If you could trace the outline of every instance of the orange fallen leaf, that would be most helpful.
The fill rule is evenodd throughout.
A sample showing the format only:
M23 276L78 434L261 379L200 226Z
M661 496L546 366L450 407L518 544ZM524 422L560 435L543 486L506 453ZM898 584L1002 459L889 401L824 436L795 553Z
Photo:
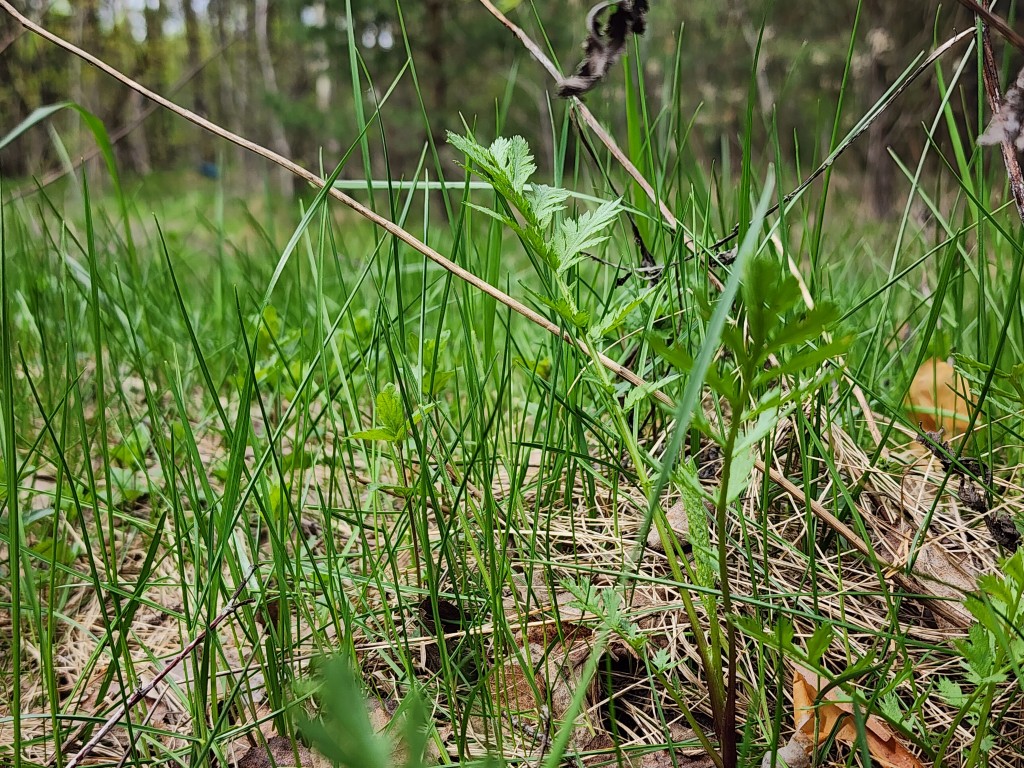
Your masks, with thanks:
M969 391L967 381L946 361L934 358L924 361L916 373L907 395L905 403L913 422L919 422L925 430L933 432L943 430L947 438L962 434L966 430L970 420L969 403L964 397Z
M812 747L827 738L835 729L835 737L838 742L853 745L857 738L857 730L853 718L853 706L839 699L839 692L834 688L828 690L817 704L820 688L828 682L814 672L794 663L793 694L795 729L807 738L807 744ZM865 726L865 733L870 753L880 765L890 768L924 768L924 764L906 748L895 733L878 717L869 714Z

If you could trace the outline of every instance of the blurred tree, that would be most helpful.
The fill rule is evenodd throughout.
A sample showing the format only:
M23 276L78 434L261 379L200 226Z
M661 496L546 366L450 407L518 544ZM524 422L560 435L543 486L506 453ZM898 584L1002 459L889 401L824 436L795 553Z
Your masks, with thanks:
M441 152L442 173L454 170L443 142L445 129L461 130L464 121L486 141L497 133L526 135L543 165L553 163L552 123L559 125L567 105L552 97L554 83L504 27L476 0L207 0L52 0L21 0L37 10L45 24L161 91L187 71L197 72L179 101L310 167L334 164L359 136L359 110L368 118L397 78L379 122L366 133L372 174L410 175L431 139ZM697 1L685 4L654 2L648 33L640 42L649 106L654 112L682 106L681 121L698 114L683 161L718 167L741 150L748 100L753 99L756 115L752 145L771 153L770 131L777 129L783 156L806 169L828 153L858 0L838 0L823 6L760 0ZM7 16L0 16L0 131L11 127L40 105L70 97L97 113L113 130L137 117L144 104L111 80L28 34L18 37ZM840 136L875 102L918 52L931 46L931 29L948 30L970 22L962 11L944 9L935 24L938 2L904 5L862 0ZM937 98L924 78L862 138L843 165L857 174L867 207L883 216L898 203L899 179L889 151L910 159L924 148L919 125ZM139 171L212 161L227 148L160 111L118 146L127 168ZM586 15L594 0L547 0L543 3L505 1L507 11L568 73L579 59ZM57 160L45 131L36 130L0 156L0 171L18 175L39 173ZM625 128L621 67L586 99L618 136ZM69 116L55 123L72 156L92 141ZM678 106L668 92L678 49L684 93ZM266 170L262 162L232 149L231 165ZM970 86L952 103L971 106L976 95ZM219 53L207 71L198 69L206 49ZM347 175L363 176L359 152ZM281 175L276 184L282 191L291 184Z

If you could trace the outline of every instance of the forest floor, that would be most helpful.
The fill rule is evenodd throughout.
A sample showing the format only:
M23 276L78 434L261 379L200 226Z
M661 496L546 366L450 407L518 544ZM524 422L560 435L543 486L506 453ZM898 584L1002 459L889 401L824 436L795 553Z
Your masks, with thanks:
M969 134L959 135L945 99L931 125L953 126L941 184L907 170L904 207L890 221L873 221L829 193L830 176L803 188L796 170L764 161L748 130L735 180L665 159L685 143L688 124L629 115L637 173L655 180L654 200L581 154L571 175L540 173L525 139L448 136L462 166L431 169L441 189L377 178L374 195L352 184L348 191L401 229L384 232L312 192L299 204L233 182L182 174L121 182L110 178L14 195L3 185L0 307L0 760L21 765L461 765L710 766L759 765L1020 766L1024 761L1024 554L1017 551L1024 512L1024 252L1001 166L987 169ZM565 112L556 156L569 157L572 124Z

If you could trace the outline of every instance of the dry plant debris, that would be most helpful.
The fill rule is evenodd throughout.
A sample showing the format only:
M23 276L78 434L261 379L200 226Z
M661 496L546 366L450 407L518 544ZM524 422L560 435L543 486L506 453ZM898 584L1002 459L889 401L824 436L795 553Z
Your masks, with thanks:
M586 24L588 33L584 45L584 57L573 75L562 80L558 87L558 95L565 98L582 95L591 90L607 73L611 67L623 54L630 34L642 35L646 28L646 14L649 8L648 0L621 0L617 3L601 2L592 7L588 14ZM606 21L602 21L602 14L614 5L615 9L610 12Z
M330 763L301 744L294 744L291 740L281 736L275 736L267 740L266 746L257 745L250 748L237 762L237 768L327 768Z
M789 768L803 768L811 765L816 747L834 736L836 743L854 746L858 738L853 705L842 698L841 692L824 678L799 664L793 664L793 679L792 690L795 733L788 744L779 749L777 754ZM870 714L865 720L864 733L871 756L884 768L924 768L923 763L907 749L894 732L878 717ZM769 751L762 762L763 768L772 768L778 761L773 762Z
M501 608L505 617L461 609L448 598L438 602L438 624L429 602L415 602L404 628L427 690L441 667L436 638L443 637L448 655L457 663L478 651L465 646L475 636L482 645L492 666L468 672L482 677L496 709L476 706L469 722L470 753L482 755L500 739L506 757L536 757L543 753L552 729L576 688L580 667L591 647L596 618L581 610L560 582L577 574L580 565L597 572L614 570L642 528L646 502L603 484L596 516L586 507L583 480L565 489L563 476L549 471L553 457L537 451L525 455L525 470L496 465L489 495L498 500L510 534L505 556L512 573ZM766 536L734 516L725 535L748 549L752 557L738 557L734 576L737 593L752 595L756 583L780 596L780 609L807 612L847 626L846 646L853 655L866 655L877 641L877 627L892 620L872 564L845 549L840 540L819 534L808 543L804 508L783 495L773 501ZM903 473L872 466L869 453L836 426L829 435L838 471L863 484L866 502L860 511L879 551L893 562L904 563L915 533L933 505L935 511L914 568L925 594L932 593L956 605L980 574L999 572L994 548L978 546L985 531L973 510L948 494L936 505L937 483L910 453ZM605 764L617 749L632 755L632 766L702 765L694 735L679 731L680 712L627 646L614 642L601 666L613 670L587 693L586 705L573 733L572 744ZM663 583L668 574L665 555L649 551L637 569L632 602L622 608L653 649L662 648L699 718L709 718L706 688L677 594ZM180 594L171 587L149 589L145 598L155 607L139 613L133 636L161 658L181 648ZM84 586L67 608L77 622L57 645L69 676L102 635L102 614L93 591ZM245 674L243 717L264 718L269 712L262 679L243 664L261 635L231 630L224 685ZM396 642L368 629L356 646L365 676L384 699L393 700L401 689L382 653ZM905 601L900 613L900 630L933 644L958 636L972 619L952 627L936 620L928 610ZM171 687L145 706L153 713L149 722L163 730L168 746L183 744L171 734L189 732L189 718ZM314 624L316 593L286 586L295 597L291 620L301 623L299 659L322 644L323 628ZM1017 719L1007 718L993 767L1008 768L1024 757L1017 745L1024 734ZM956 657L906 646L907 660L923 678ZM923 704L921 722L935 730L949 727L951 708L934 695ZM377 521L365 543L373 552L390 546L394 516ZM559 498L549 512L550 523L537 530L523 513L540 498ZM104 713L117 704L112 692L104 703L88 700L94 682L82 681L76 695L89 712ZM394 595L370 590L358 598L370 612L394 611ZM537 567L517 544L532 535L551 556L549 567ZM687 536L680 497L668 495L664 501L677 536ZM129 748L122 729L94 757L115 760ZM744 692L757 683L756 665L748 656L741 671L741 713L748 703ZM817 577L814 609L801 583L813 553ZM849 660L837 644L822 661L832 669L843 669ZM963 720L955 728L952 745L969 745L973 728ZM770 460L784 465L797 443L784 443ZM311 482L326 494L330 475L311 470ZM459 729L440 722L453 755ZM757 509L759 485L742 501L744 510ZM120 542L127 564L137 561L131 540ZM24 699L37 707L45 691L35 686ZM330 533L342 542L360 533L341 528ZM476 504L487 495L474 484L468 496ZM1020 508L1020 493L1005 501L1008 511ZM751 572L749 564L771 563L768 573ZM811 633L816 626L797 619L798 633ZM189 675L178 675L175 686L190 686ZM315 487L308 489L305 504L315 505ZM311 533L314 551L323 546L315 541L328 532ZM890 743L883 732L874 733L880 747ZM388 503L400 508L406 499L388 496ZM43 736L46 718L31 721ZM712 488L718 479L710 472L703 482ZM412 563L405 560L405 576L412 582ZM456 585L446 583L441 589L450 595ZM618 720L609 720L611 700ZM41 742L37 758L48 759ZM788 465L801 466L794 453ZM595 579L595 589L610 586ZM430 530L434 546L440 533Z
M992 118L987 128L977 139L978 144L983 146L998 145L1008 141L1019 151L1024 151L1024 132L1021 127L1024 122L1024 67L1018 73L1013 85L1006 92L1003 102L998 111Z
M941 431L954 437L964 433L969 423L970 413L967 399L968 387L966 380L958 374L948 361L933 358L925 361L916 372L906 398L906 406L912 422L920 422L925 431L936 432Z

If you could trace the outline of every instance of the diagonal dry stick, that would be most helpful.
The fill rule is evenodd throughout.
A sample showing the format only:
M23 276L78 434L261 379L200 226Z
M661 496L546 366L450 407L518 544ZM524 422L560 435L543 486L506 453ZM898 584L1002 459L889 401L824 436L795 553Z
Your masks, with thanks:
M574 96L572 99L573 107L595 134L627 172L645 192L651 201L659 205L663 219L671 229L677 230L678 222L665 203L657 194L651 185L619 147L593 114L579 98ZM531 38L488 0L480 0L481 4L511 32L516 36L527 50L555 80L560 82L563 78L558 69ZM685 244L691 248L692 243L688 237Z
M1009 26L1005 20L990 11L975 0L957 0L960 4L970 10L994 28L1012 45L1020 51L1024 53L1024 38ZM990 100L992 94L988 93ZM991 47L991 41L987 44Z
M983 53L983 77L986 94L990 109L993 115L997 114L1002 104L1002 96L1000 92L998 71L992 47L991 38L987 24L983 29L982 41ZM1017 157L1016 150L1012 137L1006 136L1001 143L1002 154L1012 194L1020 217L1024 222L1024 178Z
M238 609L251 601L238 599L256 569L255 563L219 614L173 657L167 661L163 668L154 676L152 680L136 689L123 704L119 705L92 737L67 764L66 768L77 768L82 762L102 741L124 716L151 691L180 663L199 645L209 633L213 631Z
M154 92L100 59L32 21L20 13L6 0L0 0L0 7L26 28L57 46L72 53L134 91L209 132L280 166L317 188L322 188L326 185L323 179L291 160L263 146L230 131ZM586 345L537 312L444 256L402 228L336 188L331 188L330 195L448 271L544 329L590 354ZM607 368L634 385L641 386L644 381L631 371L605 355L598 353L598 361Z
M636 373L600 352L589 349L584 342L575 338L541 315L499 289L448 259L393 222L383 217L337 189L331 188L329 194L454 275L568 343L634 386L649 388L653 398L674 411L676 406L672 398L659 389L651 387ZM275 163L318 188L324 188L324 180L296 163L258 144L236 134L176 104L150 90L101 60L28 19L11 6L9 0L0 0L0 7L31 31L61 48L70 52L127 86L187 120L224 139ZM915 578L901 573L899 568L878 558L857 533L813 499L807 498L803 491L778 470L758 460L755 467L785 489L793 498L807 505L816 516L846 538L857 551L873 559L881 570L893 573L892 579L912 596L928 597ZM940 600L929 600L928 605L934 613L954 622L961 619Z

